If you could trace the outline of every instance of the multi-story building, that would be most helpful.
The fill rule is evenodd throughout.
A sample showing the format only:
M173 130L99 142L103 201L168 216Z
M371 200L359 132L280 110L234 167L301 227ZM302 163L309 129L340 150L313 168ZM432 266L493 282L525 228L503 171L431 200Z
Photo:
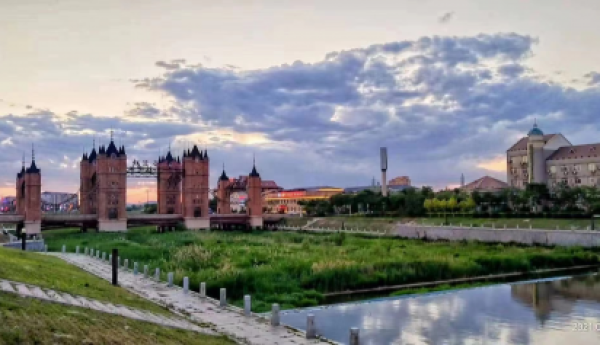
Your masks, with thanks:
M400 176L392 179L388 182L388 186L411 186L411 179L407 176Z
M272 213L281 213L300 214L303 212L303 208L299 203L300 201L323 200L327 200L335 195L343 193L344 189L327 186L315 187L299 188L281 191L273 191L265 194L264 200L267 208L267 212Z
M573 145L561 134L544 134L535 123L533 128L529 131L528 136L521 139L507 151L507 180L510 187L523 188L529 183L544 183L551 189L562 183L572 186L600 186L600 144Z

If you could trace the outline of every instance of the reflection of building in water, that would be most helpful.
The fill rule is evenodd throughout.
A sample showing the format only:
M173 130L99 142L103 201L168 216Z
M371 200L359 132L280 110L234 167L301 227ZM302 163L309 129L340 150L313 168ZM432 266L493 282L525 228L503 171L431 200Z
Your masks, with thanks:
M550 313L555 312L566 314L571 313L577 301L582 300L588 300L600 302L600 275L592 275L594 276L576 277L571 279L543 282L532 284L519 284L511 286L511 294L514 299L534 309L536 316L542 323L550 318Z

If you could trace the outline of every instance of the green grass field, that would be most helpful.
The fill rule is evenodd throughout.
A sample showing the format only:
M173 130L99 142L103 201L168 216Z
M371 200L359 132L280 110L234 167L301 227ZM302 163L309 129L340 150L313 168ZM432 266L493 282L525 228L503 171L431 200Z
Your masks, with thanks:
M175 329L95 311L89 309L73 307L38 300L31 298L22 298L12 294L0 292L0 344L180 344L223 345L235 343L226 338L206 335L193 332Z
M594 250L578 248L547 248L461 242L427 242L394 238L375 238L358 235L279 232L175 232L159 234L151 228L137 228L125 233L79 233L76 229L44 232L44 236L51 250L58 251L64 243L71 252L77 246L98 248L103 252L118 247L121 257L153 268L160 267L164 278L168 272L174 272L176 283L180 285L184 276L190 277L190 287L197 290L200 282L206 282L209 296L217 297L219 288L226 288L230 301L240 306L244 294L252 294L253 310L257 312L269 310L272 303L278 303L285 309L323 304L323 293L468 277L507 272L525 272L545 268L554 268L599 263L599 256Z
M544 219L534 218L530 219L508 218L476 218L454 217L448 215L448 222L453 225L457 225L480 227L495 227L500 229L505 227L527 229L531 227L537 229L558 230L586 230L591 223L588 219ZM320 218L311 226L339 229L344 225L347 228L355 228L378 231L392 229L397 223L411 223L423 225L439 225L444 221L444 217L418 218L401 218L381 217L373 218L350 216L339 216L337 217L326 217ZM307 217L290 218L286 220L289 225L294 226L302 226L306 224L314 218ZM600 223L596 226L600 230Z
M164 308L118 287L113 286L107 281L90 274L58 258L30 252L25 252L13 249L7 249L0 247L0 278L31 284L75 295L79 295L99 300L165 314L170 312Z

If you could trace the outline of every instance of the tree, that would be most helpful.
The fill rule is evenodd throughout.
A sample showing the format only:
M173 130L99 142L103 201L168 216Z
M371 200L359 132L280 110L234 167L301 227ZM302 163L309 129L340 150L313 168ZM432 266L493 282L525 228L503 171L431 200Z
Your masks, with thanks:
M426 199L424 202L424 207L427 211L430 214L433 209L433 200L431 199Z
M447 207L450 212L454 213L454 211L456 208L458 204L457 201L455 197L451 197L447 202Z
M157 212L157 205L155 204L146 204L144 207L143 213L148 214L156 214Z

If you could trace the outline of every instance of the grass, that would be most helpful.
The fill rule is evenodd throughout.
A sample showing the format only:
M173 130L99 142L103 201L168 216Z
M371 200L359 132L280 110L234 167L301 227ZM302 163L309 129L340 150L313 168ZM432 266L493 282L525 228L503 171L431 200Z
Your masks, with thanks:
M163 314L170 313L166 309L118 287L113 286L108 282L62 260L57 258L31 252L25 252L13 249L0 248L0 278L31 284L75 295L79 295L103 301L108 301L114 304L119 304Z
M218 345L235 344L226 338L201 334L189 331L175 329L82 308L72 307L38 300L30 298L24 298L11 294L0 292L0 343L5 344L189 344Z
M208 295L218 297L220 288L226 288L229 301L241 306L244 293L252 295L254 312L269 311L271 303L279 303L283 309L321 305L325 293L477 276L501 273L526 272L546 268L560 268L599 263L598 253L592 249L557 247L557 248L463 242L429 242L392 238L375 238L352 234L325 234L282 232L175 232L159 234L151 228L137 228L125 233L78 233L76 229L44 232L44 236L51 250L58 251L64 243L72 252L76 245L97 248L104 252L117 247L121 257L154 268L160 266L164 281L167 272L174 272L176 283L180 285L184 276L190 277L190 287L198 291L199 282L206 282Z
M591 224L590 220L584 219L555 219L533 218L529 219L525 218L481 218L453 217L448 214L448 222L453 225L457 225L480 227L494 227L501 229L505 227L527 229L531 227L537 229L558 230L586 230ZM368 230L387 230L392 229L397 223L413 223L423 225L439 225L444 221L443 217L400 218L382 217L372 218L351 216L321 217L311 226L340 229L344 223L345 228L356 228ZM301 218L287 218L287 223L292 226L302 226L314 218L305 217Z

